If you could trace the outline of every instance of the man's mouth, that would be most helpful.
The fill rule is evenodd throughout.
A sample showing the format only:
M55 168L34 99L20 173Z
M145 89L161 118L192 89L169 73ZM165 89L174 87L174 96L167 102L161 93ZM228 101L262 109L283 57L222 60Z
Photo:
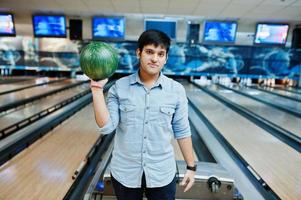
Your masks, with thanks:
M157 68L159 66L156 64L149 63L149 66L153 68Z

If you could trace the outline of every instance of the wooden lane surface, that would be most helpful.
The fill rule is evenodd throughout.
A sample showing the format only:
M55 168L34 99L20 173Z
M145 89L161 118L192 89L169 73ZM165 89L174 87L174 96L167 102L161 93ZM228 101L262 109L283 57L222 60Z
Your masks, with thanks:
M97 131L93 113L92 106L88 106L38 141L12 159L0 167L0 200L12 199L16 200L23 199L29 200L32 199L36 200L41 199L42 200L62 199L70 187L73 182L71 177L94 143L99 136L99 132ZM176 140L173 141L176 160L184 160Z
M4 84L0 84L0 93L16 89L25 87L30 86L37 84L45 83L50 81L59 80L59 78L43 77L38 78L32 79L25 81L13 83Z
M21 120L25 119L41 111L57 104L78 94L90 88L88 84L84 84L78 86L52 95L35 102L26 106L12 112L10 112L4 115L0 116L0 130L1 130L20 121Z
M258 86L254 86L254 87L268 91L273 92L277 94L278 94L294 98L300 100L301 100L301 94L293 93L286 90L283 90L275 89L271 87L265 87L265 88Z
M37 87L27 89L3 95L0 96L0 106L4 106L5 105L16 101L25 99L51 91L57 89L70 85L70 84L78 82L77 80L73 79L66 79L66 80L56 83L54 83L49 85L45 85Z
M0 85L2 84L6 84L20 82L31 80L37 77L29 76L1 76L0 74Z
M247 94L253 95L255 97L260 97L260 99L262 99L274 104L280 105L289 109L301 112L301 103L279 96L278 96L264 92L254 89L250 88L242 87L235 86L235 89L239 90Z
M3 200L32 200L47 200L62 199L72 184L73 183L72 176L93 145L96 141L100 134L97 130L93 112L92 106L88 106L70 118L61 125L49 133L12 159L0 167L0 199Z
M252 99L238 94L230 90L226 90L217 86L212 85L210 88L211 90L216 91L221 95L226 98L255 113L260 116L289 131L295 134L296 136L301 137L301 118L299 118L295 116L288 113L267 105L258 101Z
M252 168L268 185L281 199L292 200L300 199L301 195L301 155L293 149L254 124L224 105L200 90L193 89L189 91L193 86L186 87L188 96L198 107L207 118L217 129L230 144Z
M281 85L277 85L273 87L273 89L282 90L284 90L288 92L296 92L301 94L301 89L299 89L295 87L286 87ZM267 88L269 87L262 86L263 89Z

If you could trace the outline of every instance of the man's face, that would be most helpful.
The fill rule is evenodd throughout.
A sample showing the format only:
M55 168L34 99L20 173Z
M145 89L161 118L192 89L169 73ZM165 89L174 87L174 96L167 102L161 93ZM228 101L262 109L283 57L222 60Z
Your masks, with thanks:
M145 47L144 45L142 52L141 52L138 48L136 52L138 57L140 58L140 70L141 70L150 75L154 75L159 74L161 70L166 62L167 58L166 49L159 45L160 46L155 47L155 45L146 45Z

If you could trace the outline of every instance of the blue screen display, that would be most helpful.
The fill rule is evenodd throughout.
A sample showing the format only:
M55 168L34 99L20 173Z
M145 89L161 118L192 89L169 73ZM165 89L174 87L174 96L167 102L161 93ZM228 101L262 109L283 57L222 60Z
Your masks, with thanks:
M60 16L56 15L52 16L48 15L37 15L33 16L33 23L34 33L35 37L66 37L66 20L65 16Z
M286 42L287 37L289 28L289 25L287 24L266 24L261 23L257 24L254 42L256 44L273 44L284 45Z
M154 30L159 30L163 32L168 35L171 39L176 39L176 21L157 20L156 20L145 20L145 30L156 29Z
M123 39L125 35L125 19L122 17L94 17L92 21L93 38L97 38L102 39L100 38L107 39Z
M206 21L205 23L203 39L204 42L217 43L234 43L235 41L237 26L237 22L229 21Z
M11 36L9 35L14 36L15 34L15 29L14 25L13 16L12 14L8 14L0 13L0 35L5 36Z

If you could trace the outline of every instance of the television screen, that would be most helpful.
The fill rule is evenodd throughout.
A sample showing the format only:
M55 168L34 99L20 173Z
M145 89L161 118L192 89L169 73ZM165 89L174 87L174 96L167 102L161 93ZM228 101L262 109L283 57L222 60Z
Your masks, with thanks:
M159 30L167 34L170 38L175 40L176 38L176 21L169 20L151 19L146 19L145 22L145 30L156 29L154 30Z
M35 37L66 37L66 20L65 16L61 15L34 15L33 18L33 25L34 33Z
M16 32L15 34L15 29L14 24L13 15L8 13L0 13L0 36L15 36Z
M233 21L206 21L205 24L203 36L203 42L208 43L233 43L235 42L237 27L237 22Z
M262 23L258 23L256 27L256 29L254 41L255 44L262 44L281 45L285 45L288 33L289 27L289 25L287 24L278 24Z
M94 39L124 39L125 35L125 18L123 17L93 17L92 22L92 35Z

